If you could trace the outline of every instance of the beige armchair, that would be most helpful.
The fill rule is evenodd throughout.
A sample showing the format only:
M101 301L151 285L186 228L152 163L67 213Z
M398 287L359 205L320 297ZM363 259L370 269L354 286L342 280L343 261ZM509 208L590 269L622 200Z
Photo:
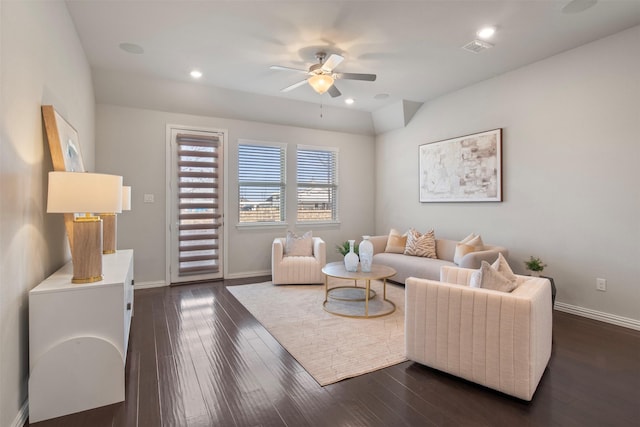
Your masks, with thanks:
M313 237L313 256L284 256L285 238L275 238L272 245L272 281L274 285L287 284L319 284L324 283L324 276L320 270L326 265L326 246L324 241L318 237Z
M551 287L548 279L517 275L518 287L510 293L468 286L471 273L475 270L453 267L442 267L440 282L426 279L408 278L406 282L405 334L406 358L524 400L531 400L550 358L552 343L552 320Z

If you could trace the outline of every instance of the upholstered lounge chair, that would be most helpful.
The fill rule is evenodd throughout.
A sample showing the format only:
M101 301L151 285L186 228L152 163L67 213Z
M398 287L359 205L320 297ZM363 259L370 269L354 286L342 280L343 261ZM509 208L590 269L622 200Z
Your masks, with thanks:
M313 256L285 256L285 250L286 238L275 238L272 245L272 281L274 285L287 284L309 284L324 283L324 276L321 270L326 265L326 246L324 241L318 237L313 237Z
M406 282L405 332L406 358L524 400L531 400L550 358L552 343L552 320L551 287L548 279L517 275L518 288L509 293L468 286L471 274L475 270L453 267L441 267L441 282L426 279L408 278Z

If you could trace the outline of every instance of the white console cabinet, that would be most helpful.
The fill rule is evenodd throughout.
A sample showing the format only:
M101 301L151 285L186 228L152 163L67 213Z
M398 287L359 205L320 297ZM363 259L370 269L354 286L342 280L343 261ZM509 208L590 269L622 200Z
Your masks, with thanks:
M118 250L115 254L103 255L103 280L87 284L72 284L72 264L68 263L29 292L29 343L30 349L29 414L31 423L122 401L125 399L125 367L131 318L133 311L133 250Z

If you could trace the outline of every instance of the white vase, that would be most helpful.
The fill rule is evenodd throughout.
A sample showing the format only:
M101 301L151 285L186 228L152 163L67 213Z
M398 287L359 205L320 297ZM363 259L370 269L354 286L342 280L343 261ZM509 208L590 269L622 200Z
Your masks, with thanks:
M363 240L359 246L359 255L361 267L361 272L371 272L373 255L373 245L370 240L369 241L370 236L363 236Z
M344 260L345 267L346 271L351 272L356 272L358 267L358 262L359 260L358 255L355 254L354 250L354 246L355 240L349 240L350 252L345 255Z

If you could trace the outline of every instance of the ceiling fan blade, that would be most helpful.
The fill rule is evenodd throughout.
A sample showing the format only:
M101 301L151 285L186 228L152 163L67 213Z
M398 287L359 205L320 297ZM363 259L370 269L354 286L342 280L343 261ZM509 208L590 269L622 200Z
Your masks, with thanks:
M338 97L341 96L341 93L334 84L328 90L328 92L332 98Z
M308 74L308 70L299 69L295 68L288 67L275 65L269 66L271 67L269 68L273 70L291 71Z
M377 76L374 74L347 73L336 73L333 76L334 78L339 79L360 80L365 81L375 81Z
M333 54L328 57L324 63L323 63L321 68L323 72L327 72L329 73L341 63L344 59L345 58L341 56L336 54Z
M282 89L281 88L281 92L287 92L297 88L307 83L307 79L305 79Z

